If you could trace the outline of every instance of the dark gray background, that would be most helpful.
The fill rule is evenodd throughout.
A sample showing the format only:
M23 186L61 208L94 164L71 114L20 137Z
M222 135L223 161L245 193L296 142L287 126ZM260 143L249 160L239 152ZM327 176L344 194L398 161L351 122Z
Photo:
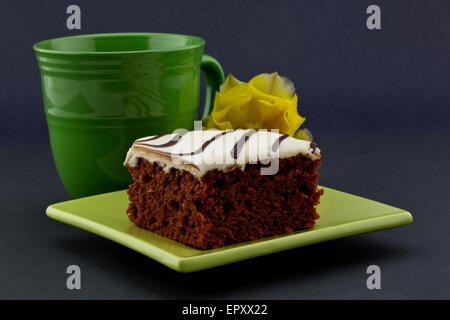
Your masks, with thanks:
M0 59L2 66L0 77L0 208L0 298L226 298L314 299L319 298L366 299L449 298L449 174L450 44L449 1L233 1L0 1ZM246 81L257 73L278 71L294 81L300 98L300 113L308 118L304 126L312 131L324 154L321 184L390 204L411 211L415 219L413 225L319 244L192 274L179 274L139 254L92 234L48 219L44 213L47 205L69 199L56 173L51 157L42 103L40 78L32 47L36 41L59 36L87 33L127 31L168 32L200 35L207 43L205 51L218 59L226 72ZM82 291L68 291L65 286L65 268L75 263L82 268ZM377 3L382 9L382 30L370 31L365 27L366 7ZM66 6L77 3L82 9L82 31L66 30ZM370 291L365 287L367 265L378 264L382 270L382 290Z

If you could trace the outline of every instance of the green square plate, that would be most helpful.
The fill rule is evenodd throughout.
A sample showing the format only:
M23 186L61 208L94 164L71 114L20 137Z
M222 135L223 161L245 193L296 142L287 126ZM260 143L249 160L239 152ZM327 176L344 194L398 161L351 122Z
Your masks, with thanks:
M130 222L125 212L128 205L128 201L126 191L119 191L53 204L47 208L47 215L52 218L86 230L107 238L145 255L179 272L191 272L210 268L238 261L333 239L404 225L412 222L412 216L406 211L384 204L339 191L323 187L325 192L318 207L318 212L321 216L313 229L300 231L285 235L225 246L221 248L208 250L199 250L182 244L138 227Z

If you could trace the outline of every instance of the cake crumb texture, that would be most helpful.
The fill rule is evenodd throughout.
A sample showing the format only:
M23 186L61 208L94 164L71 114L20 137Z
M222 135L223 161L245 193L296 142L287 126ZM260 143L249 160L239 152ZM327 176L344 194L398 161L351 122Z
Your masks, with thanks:
M315 207L324 191L317 188L319 175L316 171L320 165L321 159L314 160L300 155L293 157L279 160L279 172L275 175L260 175L261 164L247 164L245 170L236 169L226 172L217 170L209 171L200 180L187 171L173 169L167 174L159 164L140 159L135 167L129 167L134 183L130 185L128 192L130 202L127 212L129 219L136 225L166 237L200 249L211 249L234 243L259 239L265 237L290 233L296 230L311 228L318 217Z

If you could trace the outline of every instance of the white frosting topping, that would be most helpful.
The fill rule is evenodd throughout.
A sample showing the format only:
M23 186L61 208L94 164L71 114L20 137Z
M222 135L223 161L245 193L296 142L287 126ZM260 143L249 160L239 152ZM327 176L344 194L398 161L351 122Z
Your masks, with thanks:
M145 137L135 141L127 154L124 165L131 167L136 166L140 157L152 163L157 162L168 172L171 168L190 171L195 177L199 178L209 171L214 169L226 171L238 168L244 170L247 163L258 163L269 164L271 160L287 158L301 154L313 160L320 159L320 150L312 142L296 139L289 136L263 130L256 131L252 129L248 130L237 129L224 131L214 130L199 130Z

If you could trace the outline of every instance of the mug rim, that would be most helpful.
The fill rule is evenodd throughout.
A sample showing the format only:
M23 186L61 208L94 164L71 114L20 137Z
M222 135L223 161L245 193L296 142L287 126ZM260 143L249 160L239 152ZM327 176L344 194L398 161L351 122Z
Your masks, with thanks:
M199 48L205 46L205 40L202 38L197 36L180 34L170 33L134 32L121 32L117 33L100 33L86 34L53 38L40 41L33 45L33 48L36 53L46 53L66 55L111 55L153 53L163 53L188 50ZM85 38L108 37L115 37L117 36L162 36L194 40L197 43L170 49L152 49L136 50L114 51L69 51L43 48L42 46L54 40L69 39Z

